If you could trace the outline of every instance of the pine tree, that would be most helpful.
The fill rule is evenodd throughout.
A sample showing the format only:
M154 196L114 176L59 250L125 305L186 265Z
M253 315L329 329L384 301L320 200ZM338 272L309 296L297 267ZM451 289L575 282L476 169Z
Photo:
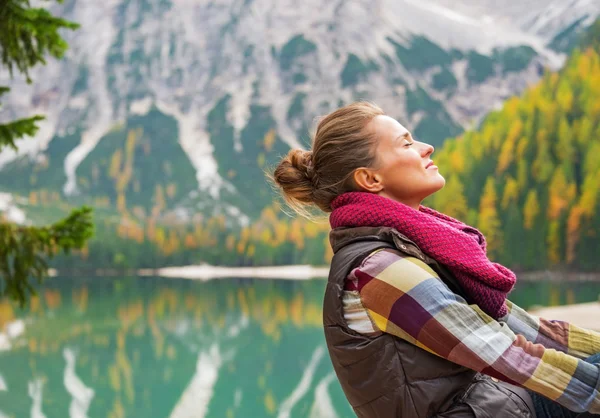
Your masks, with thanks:
M0 296L8 296L23 305L29 295L36 292L30 282L30 277L37 279L38 283L46 277L48 269L46 259L53 257L59 250L67 253L72 249L82 249L92 234L91 208L83 207L75 210L63 220L46 227L14 225L0 218ZM25 76L28 83L32 82L29 71L36 65L46 63L45 57L49 55L55 58L61 58L68 47L66 42L59 33L60 29L76 29L79 25L54 16L45 8L32 8L28 0L1 0L0 5L0 55L3 67L7 68L11 77L17 72ZM31 117L0 124L0 151L7 147L17 150L16 140L35 135L38 129L37 122L43 120L43 116L36 115ZM9 88L0 86L0 96L9 92Z
M495 182L494 177L489 176L486 181L482 197L480 202L478 227L486 237L488 245L487 246L487 250L491 257L497 257L502 247L503 236L502 235L502 225L501 225L497 209L497 194L495 188Z

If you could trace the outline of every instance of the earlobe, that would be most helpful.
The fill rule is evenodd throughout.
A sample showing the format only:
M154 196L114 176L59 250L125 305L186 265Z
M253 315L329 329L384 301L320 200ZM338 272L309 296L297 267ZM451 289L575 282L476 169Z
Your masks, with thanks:
M359 190L373 193L377 193L383 191L383 185L381 181L382 180L380 175L367 168L359 168L354 172L353 179L355 184L359 189Z

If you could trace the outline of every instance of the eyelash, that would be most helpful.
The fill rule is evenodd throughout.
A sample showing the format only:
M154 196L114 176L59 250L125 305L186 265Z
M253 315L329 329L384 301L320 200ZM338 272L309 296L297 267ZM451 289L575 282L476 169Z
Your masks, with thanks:
M410 146L414 145L414 142L410 142L410 143L405 144L405 146Z

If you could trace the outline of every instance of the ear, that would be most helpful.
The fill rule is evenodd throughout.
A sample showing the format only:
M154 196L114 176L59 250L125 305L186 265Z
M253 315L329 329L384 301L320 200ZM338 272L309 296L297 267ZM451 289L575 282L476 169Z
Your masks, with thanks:
M353 174L353 179L355 184L359 190L368 192L377 193L383 190L382 178L378 173L373 170L366 168L358 168Z

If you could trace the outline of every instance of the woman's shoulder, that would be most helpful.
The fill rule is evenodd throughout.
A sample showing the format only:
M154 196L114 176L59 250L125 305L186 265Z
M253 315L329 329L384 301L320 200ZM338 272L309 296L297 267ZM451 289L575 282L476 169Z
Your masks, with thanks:
M359 271L373 276L377 276L382 271L394 263L407 257L399 251L394 249L385 248L383 249L379 249L374 251L365 257L356 268L351 271L353 272Z
M354 285L355 290L360 290L364 284L374 278L384 279L387 277L392 277L397 280L402 280L403 277L438 277L437 273L428 265L416 257L403 253L398 250L386 248L374 251L362 260L362 261L356 268L352 269L347 278L349 282Z

